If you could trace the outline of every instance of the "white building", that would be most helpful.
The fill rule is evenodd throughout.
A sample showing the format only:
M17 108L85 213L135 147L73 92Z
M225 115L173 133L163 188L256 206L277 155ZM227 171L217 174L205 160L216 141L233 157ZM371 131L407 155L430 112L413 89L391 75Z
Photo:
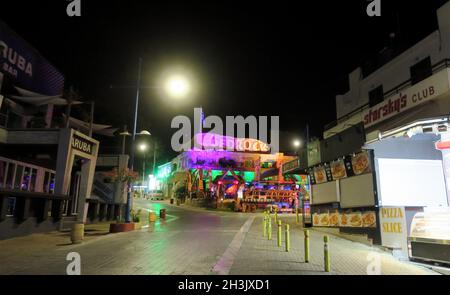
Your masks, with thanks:
M313 180L311 202L314 226L337 227L344 233L367 235L374 243L393 249L403 257L408 256L408 246L412 251L411 257L448 262L450 234L450 136L449 128L450 118L450 1L437 10L438 29L416 44L368 75L363 77L362 69L358 68L349 74L349 91L336 97L336 121L326 127L323 135L324 139L320 144L320 164L309 166L308 171Z
M412 119L441 114L445 115L450 105L449 95L450 85L449 68L450 62L450 3L446 3L437 12L439 28L434 32L365 78L360 67L349 74L349 83L350 89L347 93L336 96L336 114L337 118L336 125L324 131L325 139L348 128L363 121L366 131L375 132L367 135L367 140L376 138L376 130L382 131L387 129L391 126L399 125ZM406 96L407 102L400 102L398 109L394 106L386 112L379 115L373 114L385 105L390 99L393 103ZM397 120L399 112L406 116L401 120ZM415 107L420 105L420 115Z

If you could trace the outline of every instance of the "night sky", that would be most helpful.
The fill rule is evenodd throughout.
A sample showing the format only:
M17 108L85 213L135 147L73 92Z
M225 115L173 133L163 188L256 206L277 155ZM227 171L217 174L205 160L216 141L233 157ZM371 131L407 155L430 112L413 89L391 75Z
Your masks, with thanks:
M138 56L144 59L143 83L154 87L167 68L182 68L195 77L196 89L195 96L183 102L164 99L156 89L146 89L142 91L138 129L149 129L158 140L166 152L160 156L161 161L168 160L171 154L168 150L171 136L170 121L177 114L193 115L193 106L203 106L206 115L280 115L284 151L289 151L291 138L304 136L305 124L309 124L312 136L320 137L324 125L335 119L335 95L348 91L347 74L359 65L376 56L379 51L389 44L402 48L411 46L437 28L435 10L446 1L402 1L382 0L382 16L370 18L366 13L367 0L267 2L216 1L200 2L151 1L116 1L82 0L82 16L70 18L65 13L66 0L38 1L3 0L1 5L0 18L37 49L66 76L66 87L73 85L86 100L96 100L96 123L110 124L116 127L131 126L135 90L129 87L110 89L110 85L131 86L136 84ZM120 142L105 141L105 147L116 145ZM388 37L390 32L396 32L396 38L393 42Z

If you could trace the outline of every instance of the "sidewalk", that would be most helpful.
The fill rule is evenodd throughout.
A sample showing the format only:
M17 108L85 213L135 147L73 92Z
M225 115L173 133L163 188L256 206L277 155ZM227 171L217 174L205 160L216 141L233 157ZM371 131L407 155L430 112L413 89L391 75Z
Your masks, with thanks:
M325 274L323 264L323 238L324 234L310 229L310 263L304 263L304 236L302 228L295 223L295 219L281 217L283 224L287 221L290 225L290 237L291 243L290 252L285 252L284 224L282 238L282 247L277 247L277 227L272 222L272 240L263 237L262 230L262 217L257 217L254 221L242 245L230 270L230 274L251 275L275 274L280 275L305 275L312 274L316 275L327 274L352 275L366 275L371 259L379 259L381 268L381 275L426 275L439 274L424 267L408 262L399 261L390 254L379 249L330 235L329 250L331 254L331 272Z

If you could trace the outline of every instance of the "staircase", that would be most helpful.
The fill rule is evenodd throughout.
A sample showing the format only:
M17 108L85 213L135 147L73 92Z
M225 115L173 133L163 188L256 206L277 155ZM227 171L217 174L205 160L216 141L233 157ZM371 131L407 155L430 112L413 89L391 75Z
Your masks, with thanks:
M94 179L92 192L106 203L113 203L114 199L114 191L111 187L104 183L98 178L97 177Z

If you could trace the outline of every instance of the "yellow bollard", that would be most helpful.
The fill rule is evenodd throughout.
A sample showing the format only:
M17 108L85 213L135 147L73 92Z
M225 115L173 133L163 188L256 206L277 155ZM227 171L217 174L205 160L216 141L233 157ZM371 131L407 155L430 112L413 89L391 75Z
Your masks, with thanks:
M304 242L305 258L305 262L308 263L310 258L310 251L309 244L310 246L309 239L309 230L305 229L304 230Z
M73 244L76 244L81 243L84 238L84 224L82 223L72 225L71 234L71 240Z
M268 225L267 232L268 230L267 237L268 235L268 240L272 240L272 227L271 222L271 218L269 215L268 221Z
M326 234L324 237L324 271L326 272L330 272L331 267L330 256L329 250L328 246L329 238Z
M267 218L266 213L264 213L263 222L263 237L266 237L267 233Z
M157 221L156 220L156 214L153 212L149 212L149 223Z
M275 223L278 223L278 215L277 211L279 210L275 210L274 217L275 215L274 219L275 217Z
M278 225L277 238L277 243L280 248L282 245L282 222L280 221L278 221Z
M286 224L285 227L285 240L286 252L289 252L290 250L290 228L289 224Z
M298 225L299 221L299 215L298 208L295 209L296 217L296 222Z

